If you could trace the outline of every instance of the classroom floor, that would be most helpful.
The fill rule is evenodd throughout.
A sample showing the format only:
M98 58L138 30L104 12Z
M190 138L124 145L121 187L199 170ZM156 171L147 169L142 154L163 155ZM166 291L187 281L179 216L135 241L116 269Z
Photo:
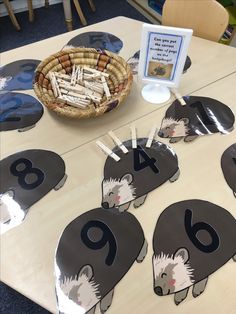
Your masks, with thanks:
M47 8L43 7L35 10L35 19L33 23L30 23L28 19L28 11L15 14L21 27L21 31L17 32L10 20L9 16L0 17L0 52L6 51L12 49L28 44L44 39L64 33L67 31L62 3L58 4L52 5ZM118 0L114 1L106 0L94 0L97 12L93 13L90 8L87 1L80 1L82 9L89 25L96 23L118 16L124 16L150 23L146 18L124 0ZM79 17L75 9L72 1L71 1L73 12L73 24L75 30L82 27Z

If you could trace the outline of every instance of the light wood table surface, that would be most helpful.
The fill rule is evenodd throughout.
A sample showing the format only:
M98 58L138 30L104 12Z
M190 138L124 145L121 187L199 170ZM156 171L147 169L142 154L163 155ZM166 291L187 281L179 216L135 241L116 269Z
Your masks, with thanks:
M135 121L138 136L147 136L151 126L155 123L159 126L167 107L158 107L144 102L140 95L140 85L135 82L131 94L124 105L101 119L86 121L72 121L60 119L45 110L44 116L35 128L19 135L16 131L1 132L1 153L3 157L20 150L32 148L49 149L61 154L65 162L68 179L63 188L56 192L52 191L32 207L22 224L1 237L1 280L18 291L47 309L56 314L56 299L54 291L54 254L59 237L67 224L82 213L101 205L101 183L106 156L95 146L95 139L99 138L110 146L112 142L104 134L111 129L116 129L116 134L122 140L130 138L128 126L131 121ZM201 313L214 314L234 314L236 307L235 289L236 265L231 261L210 276L205 292L199 297L195 299L189 294L186 300L177 307L174 303L173 296L157 297L153 291L152 266L152 238L155 225L159 214L172 203L187 199L200 199L207 200L225 208L236 218L236 203L231 190L225 182L220 165L220 159L224 150L236 141L236 129L228 135L216 134L200 138L192 143L179 143L170 145L178 155L181 174L179 180L172 184L167 183L150 193L144 205L137 209L130 208L130 212L135 215L142 225L149 247L147 256L141 264L135 263L116 287L113 302L108 313L126 313L197 314ZM215 98L226 104L236 113L236 62L235 64L236 49L227 47L197 38L193 38L189 54L194 64L181 80L180 93L206 96ZM140 22L121 17L56 37L2 54L2 64L7 63L16 59L20 56L41 59L61 48L64 43L79 32L90 30L101 30L113 33L124 41L124 47L120 54L126 59L138 49L141 26ZM158 139L167 144L168 140Z
M59 154L63 154L104 134L111 129L116 129L125 124L160 108L143 100L140 93L142 84L135 78L130 95L125 102L116 110L95 119L85 120L70 120L59 117L45 109L44 115L35 128L20 134L17 131L1 133L1 158L18 151L26 149L29 147L34 148L51 149ZM124 45L119 54L126 60L136 52L140 48L140 43L142 23L138 21L133 20L123 17L116 18L81 29L9 51L1 54L0 59L2 65L9 63L20 58L33 58L42 60L55 52L60 50L69 40L78 34L89 31L108 31L121 39ZM228 75L236 70L236 49L198 38L193 36L189 51L189 55L192 61L192 67L184 74L183 74L179 90L184 95L189 94L219 79ZM29 94L34 95L34 91L28 91Z

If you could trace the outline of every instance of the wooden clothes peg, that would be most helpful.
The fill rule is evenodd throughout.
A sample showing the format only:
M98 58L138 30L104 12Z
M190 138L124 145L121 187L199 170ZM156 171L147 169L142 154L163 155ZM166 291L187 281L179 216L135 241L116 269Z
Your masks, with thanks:
M182 95L176 90L173 89L172 91L174 94L176 98L177 99L178 99L182 106L183 105L184 106L185 104L186 106L186 104L185 100L184 100Z
M97 146L102 149L103 152L107 155L114 159L114 160L118 162L121 158L106 146L100 141L96 141Z
M109 131L108 134L113 140L115 144L117 144L119 147L125 154L128 153L128 150L116 135L111 131Z
M134 125L132 125L130 126L131 132L132 147L133 149L136 148L137 148L137 140L136 129Z
M149 148L151 147L152 143L156 133L157 126L155 125L154 125L151 130L149 134L147 144L146 142L146 147Z

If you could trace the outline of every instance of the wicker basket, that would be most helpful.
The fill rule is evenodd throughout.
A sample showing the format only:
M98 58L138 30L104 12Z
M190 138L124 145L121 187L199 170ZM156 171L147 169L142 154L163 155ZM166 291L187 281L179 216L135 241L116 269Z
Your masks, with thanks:
M87 118L99 116L110 111L119 105L126 97L130 91L132 83L132 72L128 64L119 56L108 51L98 51L92 48L71 48L73 49L64 50L50 56L39 64L36 70L34 85L34 90L37 96L46 107L60 115L72 118ZM96 108L92 105L87 108L89 109L81 109L70 106L64 103L58 102L53 93L51 84L49 78L49 71L53 71L71 75L73 64L87 66L96 69L100 71L104 71L110 75L107 82L110 92L112 96L110 100L106 100L105 98L100 106Z

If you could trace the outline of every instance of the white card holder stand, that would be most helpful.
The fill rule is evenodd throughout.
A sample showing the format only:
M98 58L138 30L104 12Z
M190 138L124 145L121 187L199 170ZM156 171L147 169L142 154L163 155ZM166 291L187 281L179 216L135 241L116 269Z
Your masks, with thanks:
M142 96L147 102L155 104L161 104L168 101L171 97L171 93L169 89L165 86L158 84L149 83L143 87L141 92Z
M171 93L169 88L178 88L187 55L187 53L190 42L192 36L193 30L189 29L170 27L159 25L143 24L143 28L141 42L140 56L138 74L139 79L146 85L143 87L141 92L142 96L147 102L155 104L161 104L167 102L171 97ZM157 73L160 69L164 71L164 74Z

